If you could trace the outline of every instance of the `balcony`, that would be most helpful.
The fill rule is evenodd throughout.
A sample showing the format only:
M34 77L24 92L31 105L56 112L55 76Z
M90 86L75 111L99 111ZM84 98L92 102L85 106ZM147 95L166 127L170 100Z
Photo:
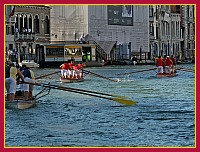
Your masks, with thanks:
M34 42L35 40L35 33L29 33L21 32L23 33L17 32L16 32L14 36L14 40L17 42Z

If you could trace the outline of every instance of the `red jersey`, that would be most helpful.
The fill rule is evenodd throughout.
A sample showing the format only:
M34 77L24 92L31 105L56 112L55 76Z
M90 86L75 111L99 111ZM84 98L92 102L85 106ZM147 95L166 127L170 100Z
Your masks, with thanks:
M163 59L159 58L157 60L157 66L162 66L162 60Z
M163 58L163 61L164 65L162 66L165 66L166 62L165 64L166 60L166 58Z
M71 65L69 66L74 66L76 65L72 62L68 63Z
M170 60L172 59L167 58L165 62L166 67L167 66L170 66L172 61Z
M64 63L64 69L68 70L69 68L69 67L68 63Z
M79 63L78 66L80 69L83 69L83 64Z

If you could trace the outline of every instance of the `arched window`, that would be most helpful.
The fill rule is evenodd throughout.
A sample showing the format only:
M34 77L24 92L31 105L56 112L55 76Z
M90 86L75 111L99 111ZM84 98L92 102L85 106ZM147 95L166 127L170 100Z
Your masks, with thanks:
M50 34L50 22L48 16L45 17L44 30L45 34Z
M15 24L15 28L18 28L18 15L17 13L15 20L16 20Z
M19 32L18 23L18 14L16 14L15 19L15 30L14 28L15 31L14 32L18 33Z
M24 30L23 25L23 15L20 15L20 32L23 32L23 28Z
M39 19L38 15L36 15L34 21L34 29L35 33L39 33Z
M32 32L32 16L30 15L28 20L29 24L29 27L28 32Z
M24 15L24 27L27 31L27 15Z

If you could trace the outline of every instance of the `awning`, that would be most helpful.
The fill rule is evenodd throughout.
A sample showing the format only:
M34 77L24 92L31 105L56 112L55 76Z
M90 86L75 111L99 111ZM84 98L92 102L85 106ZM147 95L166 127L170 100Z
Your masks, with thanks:
M111 51L114 46L117 42L115 41L100 41L99 44L100 47L104 49L104 51L108 54L110 54Z

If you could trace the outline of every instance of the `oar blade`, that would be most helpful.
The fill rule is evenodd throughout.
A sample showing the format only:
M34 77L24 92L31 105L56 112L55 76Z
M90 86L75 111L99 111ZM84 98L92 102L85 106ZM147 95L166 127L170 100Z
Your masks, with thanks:
M110 98L113 100L122 104L129 106L135 105L136 103L136 102L129 100L127 100L119 98Z

